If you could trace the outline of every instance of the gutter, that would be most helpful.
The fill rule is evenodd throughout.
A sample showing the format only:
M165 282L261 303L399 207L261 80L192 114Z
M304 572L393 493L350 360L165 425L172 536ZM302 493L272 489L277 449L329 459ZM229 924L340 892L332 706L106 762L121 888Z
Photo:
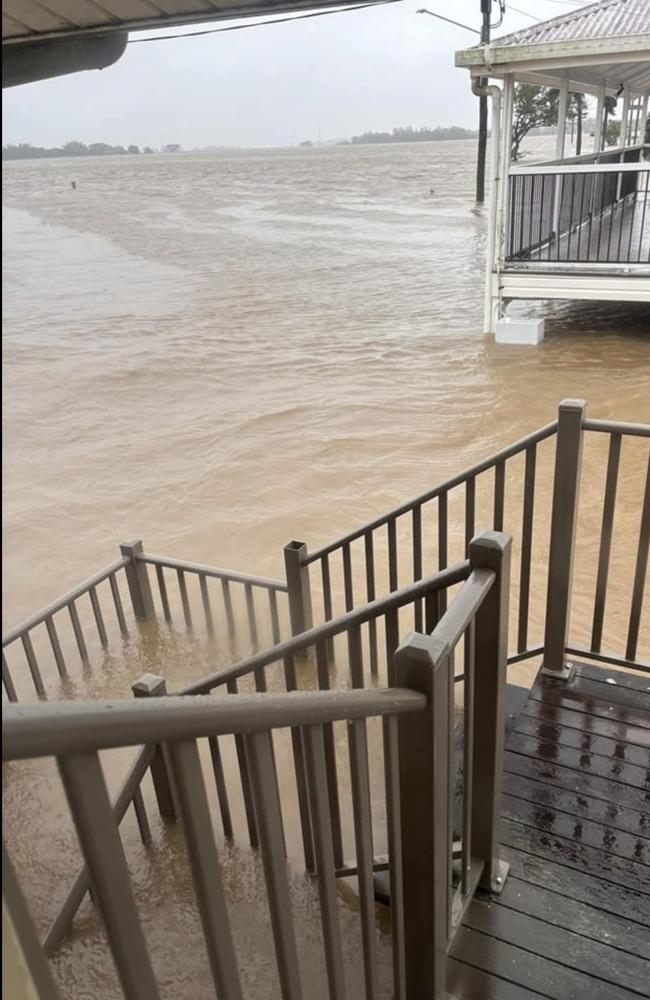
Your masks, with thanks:
M498 85L482 85L479 79L472 78L471 88L473 94L491 98L492 118L490 160L490 189L486 254L486 282L484 312L484 331L492 332L492 287L497 258L496 247L497 217L501 179L499 175L500 161L502 91ZM488 65L489 46L485 46L486 52L486 65Z

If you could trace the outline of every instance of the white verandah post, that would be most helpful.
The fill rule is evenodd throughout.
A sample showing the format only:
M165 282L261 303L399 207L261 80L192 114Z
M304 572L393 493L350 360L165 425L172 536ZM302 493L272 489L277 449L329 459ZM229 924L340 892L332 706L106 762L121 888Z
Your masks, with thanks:
M567 79L560 83L558 109L558 117L555 154L557 160L563 161L565 155L566 135L566 127L569 95ZM563 178L558 173L555 177L555 194L553 220L553 230L556 239L559 239L560 218L563 186Z

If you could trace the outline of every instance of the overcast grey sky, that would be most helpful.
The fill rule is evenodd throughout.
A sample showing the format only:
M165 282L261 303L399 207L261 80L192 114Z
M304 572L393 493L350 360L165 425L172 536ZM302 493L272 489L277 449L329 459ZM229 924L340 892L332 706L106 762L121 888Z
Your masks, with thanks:
M306 139L345 137L367 130L388 130L397 125L457 125L476 127L476 100L470 93L468 73L454 68L454 50L476 43L477 36L416 11L420 5L478 27L481 0L408 0L394 5L216 35L129 45L124 56L112 67L14 88L3 93L3 143L29 142L50 147L71 140L159 146L162 139L188 147L214 145L291 145ZM517 7L541 18L556 16L582 4L568 0L519 0ZM508 9L501 33L533 24L533 18Z

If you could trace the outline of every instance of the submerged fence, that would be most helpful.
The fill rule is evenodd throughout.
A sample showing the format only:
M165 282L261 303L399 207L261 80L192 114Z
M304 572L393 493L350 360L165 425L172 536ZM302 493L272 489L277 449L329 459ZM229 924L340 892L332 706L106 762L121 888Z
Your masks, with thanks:
M155 648L156 630L143 631L140 622L153 621L195 637L215 662L229 662L312 628L314 622L328 622L466 558L477 523L513 534L510 663L540 655L560 632L563 651L590 653L593 659L645 669L650 645L643 642L642 612L647 568L649 500L647 484L640 498L620 472L629 451L636 470L649 462L642 445L650 436L648 425L588 420L584 404L575 411L570 402L561 405L558 419L415 498L311 553L304 542L290 542L284 549L285 580L275 580L145 553L141 541L123 545L121 558L3 636L3 688L9 701L29 697L29 687L40 698L50 690L66 696L65 680L79 664L86 666L109 654L118 655L131 638L146 637L152 644L151 661L165 661L165 650ZM592 528L598 554L598 579L591 581L590 567L595 565L595 550L589 553L586 567L574 569L576 538L599 504L602 511L601 524ZM621 506L627 521L638 524L638 544L626 552L627 562L618 573L609 573L619 547L612 539ZM574 592L578 594L584 617L591 616L591 635L578 642L555 613L565 603L567 624ZM608 628L605 604L628 605L626 636L621 643L618 628ZM375 624L368 626L368 658L371 674L377 671L379 650ZM414 604L413 626L421 630L424 620L424 601ZM608 437L611 443L607 457L591 446L591 439ZM578 510L580 495L589 495L590 509ZM585 608L585 591L593 586L591 610ZM448 595L442 591L437 614L444 612ZM553 530L561 532L562 544L551 544Z
M478 883L497 891L506 873L498 858L508 605L510 540L504 534L490 533L471 542L469 562L346 615L343 622L329 623L194 686L184 696L147 701L70 703L6 709L2 753L5 761L55 755L86 866L83 875L103 920L124 995L131 1000L159 997L158 982L140 920L119 831L119 815L111 805L98 755L99 750L144 743L137 767L151 765L158 794L182 821L208 962L218 995L227 998L242 998L238 956L251 942L234 942L197 741L208 739L213 757L220 738L231 734L240 741L252 843L261 851L281 996L294 1000L303 997L286 853L286 829L272 733L288 728L293 744L306 870L315 876L320 904L320 926L330 996L341 1000L347 994L335 878L355 875L358 881L365 995L372 1000L379 992L373 877L375 867L367 720L383 719L384 787L390 877L394 997L398 1000L437 995L444 988L446 952ZM413 633L389 659L389 687L365 688L360 635L362 625L383 618L391 652L398 612L423 599L428 635ZM347 636L351 689L295 692L292 659L315 646L317 663L327 662L327 640L338 634ZM461 865L457 879L453 870L452 798L454 758L453 651L465 635L465 690L462 833L457 852ZM23 953L41 998L58 995L10 859L6 858L6 899ZM346 722L356 863L342 866L340 807L331 734L334 723ZM238 679L253 674L258 692L225 699L200 697L224 683L234 695ZM282 657L288 690L280 694L268 693L264 672ZM437 597L447 585L464 580L463 587L436 625Z

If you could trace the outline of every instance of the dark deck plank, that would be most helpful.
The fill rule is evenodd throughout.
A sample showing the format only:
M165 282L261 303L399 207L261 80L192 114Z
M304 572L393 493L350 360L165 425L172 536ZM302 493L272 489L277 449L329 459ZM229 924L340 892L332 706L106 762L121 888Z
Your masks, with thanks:
M562 812L584 819L590 819L605 826L624 831L646 839L650 838L650 815L636 810L542 781L538 781L515 774L505 773L503 787L504 793L551 808L556 808Z
M650 771L650 748L640 747L558 724L544 721L523 714L518 718L514 732L532 737L543 742L548 742L599 755L624 763L646 769L646 777Z
M528 756L550 761L572 769L629 785L635 788L645 788L650 790L650 769L626 763L614 757L608 757L585 750L572 748L547 739L543 739L518 732L512 732L508 742L509 750Z
M650 961L650 935L647 929L632 921L606 912L592 905L580 902L546 886L535 885L510 874L500 895L494 898L494 903L537 918L580 935L595 942L600 942L621 951Z
M636 923L650 929L650 897L620 886L618 892L613 892L610 882L601 880L598 874L566 866L543 856L503 844L502 857L510 864L510 875L537 886L542 886L564 895L568 899L591 905L608 913Z
M641 691L637 689L632 690L618 683L608 683L606 679L594 679L585 675L579 667L571 684L571 689L589 701L602 702L606 704L611 704L642 711L646 713L650 712L650 693Z
M536 781L547 782L560 787L622 805L646 813L650 812L650 790L642 790L604 778L563 767L552 762L522 755L507 750L504 757L504 768L507 773L517 774Z
M576 972L596 977L605 982L643 995L648 984L647 964L643 958L624 953L601 942L595 949L592 941L574 932L524 913L512 910L498 903L476 898L469 907L464 920L466 926L542 957L548 957Z
M650 839L640 837L579 817L572 816L557 809L529 802L506 794L503 800L502 816L506 819L562 837L584 845L608 852L618 857L650 865ZM650 868L646 874L650 883Z
M447 986L448 991L452 997L464 1000L539 1000L543 998L547 1000L548 994L529 990L466 964L453 958L448 959Z
M543 988L545 995L553 1000L566 1000L583 997L592 1000L638 1000L638 994L611 983L572 969L513 945L499 940L481 932L462 926L458 931L451 950L452 957L492 974L500 976L531 990Z
M646 674L635 674L631 671L612 669L602 666L581 663L576 665L576 670L579 676L603 683L608 683L608 680L614 680L617 685L632 690L650 694L650 676Z
M502 842L512 847L518 847L529 852L578 870L596 873L602 879L617 887L623 886L641 893L644 887L650 904L650 873L647 866L608 853L579 843L572 839L530 827L514 821L505 819L502 824Z
M619 743L624 743L643 748L650 749L650 732L646 728L631 726L622 721L585 714L576 710L575 706L565 707L559 704L551 704L533 699L526 703L524 714L531 717L580 731L608 737Z
M554 680L549 683L541 684L538 680L531 690L530 700L542 701L546 704L581 712L587 715L622 723L628 726L639 727L650 731L650 716L643 708L633 707L628 707L603 699L594 697L585 693L570 683L565 683L560 688L560 682Z

